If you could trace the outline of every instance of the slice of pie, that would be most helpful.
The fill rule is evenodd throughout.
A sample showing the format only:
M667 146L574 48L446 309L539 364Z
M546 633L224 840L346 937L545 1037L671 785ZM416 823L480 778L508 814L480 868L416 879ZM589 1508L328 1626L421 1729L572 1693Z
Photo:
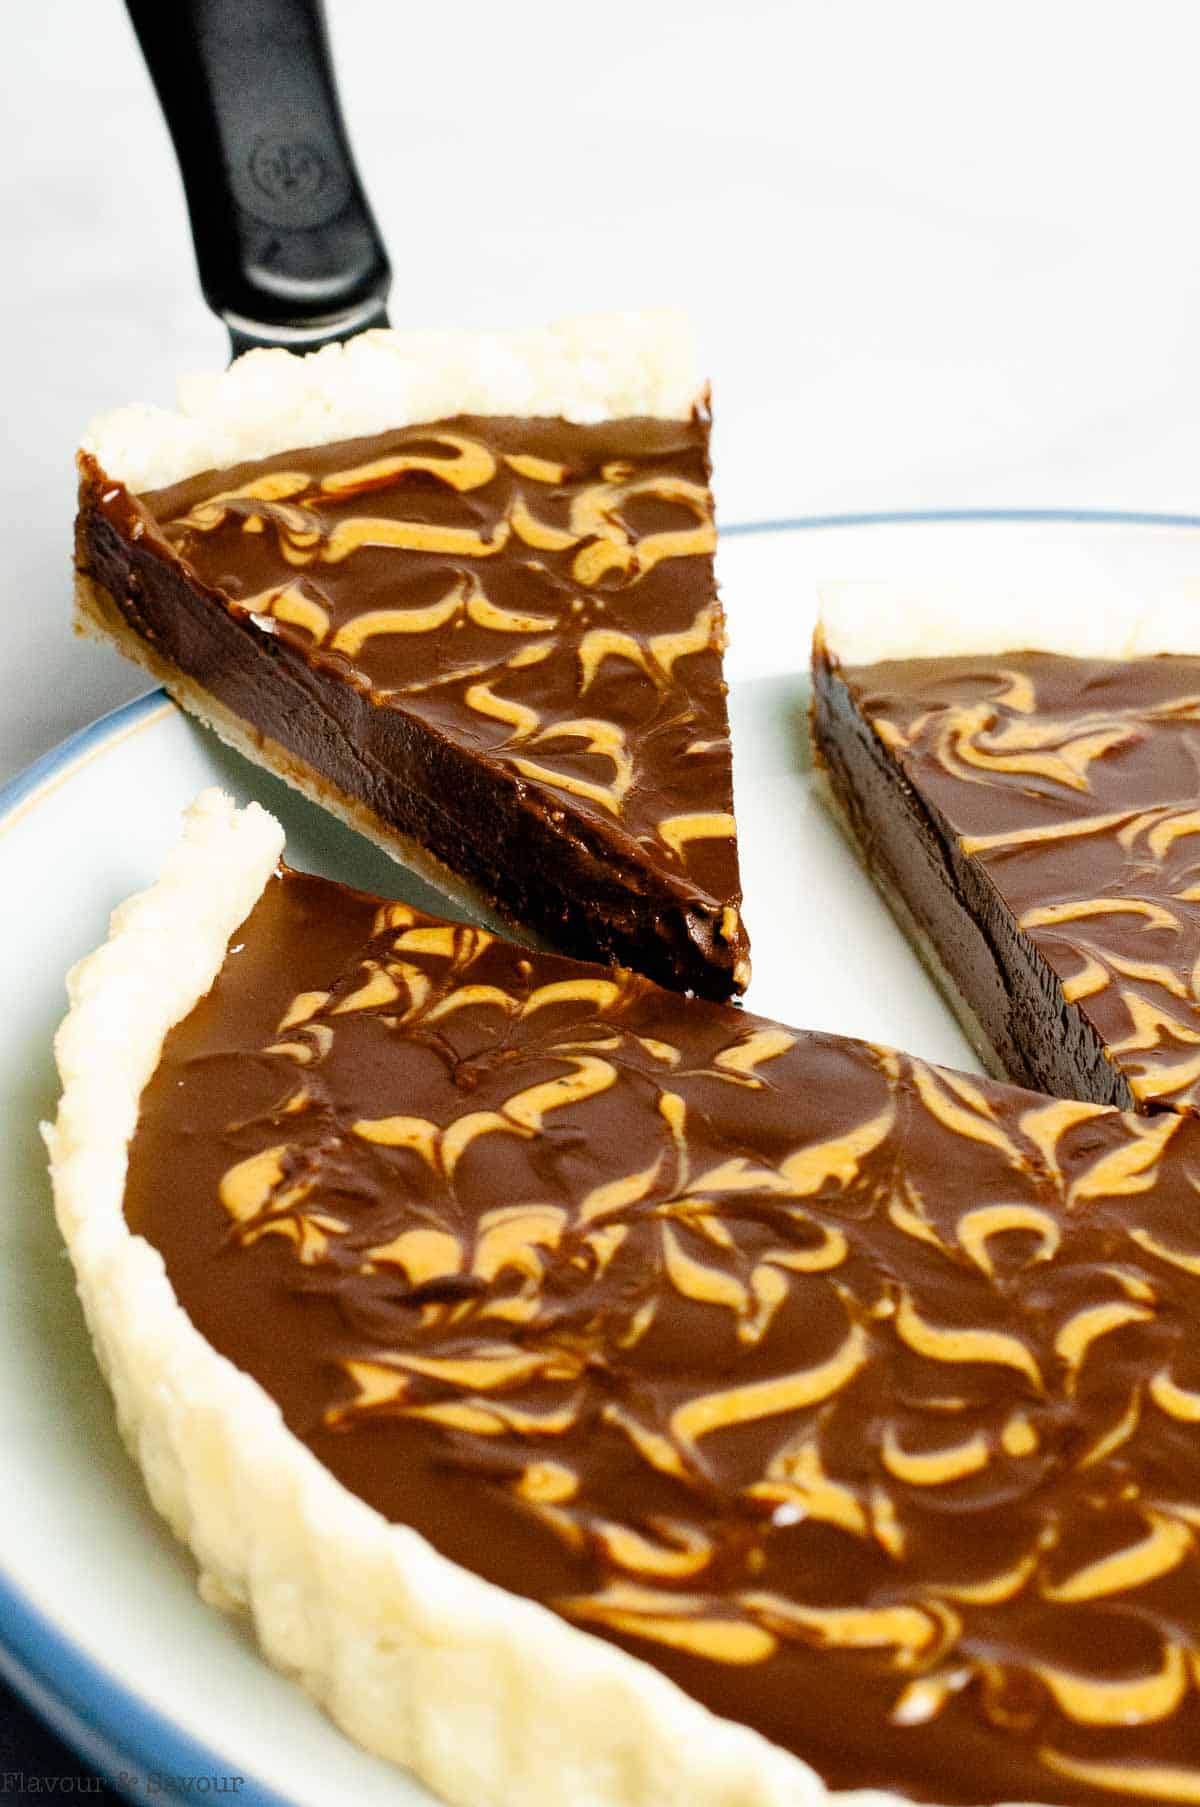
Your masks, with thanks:
M1012 1078L1059 1094L1147 1110L1200 1111L1200 605L1181 589L1136 614L1102 596L969 595L937 587L906 591L885 585L845 585L827 591L814 653L813 738L837 803L883 891L958 1006L984 1060Z
M847 1786L939 1803L1200 1801L1200 1353L1200 1126L1173 1112L1146 1118L972 1080L904 1056L666 993L638 975L540 953L276 866L282 835L269 817L207 793L157 886L117 912L108 944L78 968L58 1051L64 1098L50 1140L57 1210L122 1429L159 1508L197 1555L206 1599L251 1612L264 1650L363 1744L413 1768L450 1801L633 1807L795 1807Z
M484 907L570 953L629 964L668 985L720 998L744 989L750 975L735 842L721 608L714 583L707 393L697 379L688 324L671 312L609 317L521 333L368 334L304 357L261 350L183 388L181 414L127 408L95 424L80 455L77 627L114 642L225 740L358 827L462 903Z

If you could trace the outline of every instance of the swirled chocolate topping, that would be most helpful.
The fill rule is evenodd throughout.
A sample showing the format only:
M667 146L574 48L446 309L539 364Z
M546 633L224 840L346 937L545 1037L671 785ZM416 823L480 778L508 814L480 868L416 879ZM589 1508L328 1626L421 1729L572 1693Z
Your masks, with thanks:
M1107 662L1021 652L990 658L914 659L841 669L818 649L815 729L836 788L876 863L925 929L1012 1075L1058 1090L1141 1108L1200 1109L1200 657L1170 656Z
M700 1700L800 1753L833 1785L875 1785L938 1802L1200 1801L1200 1219L1200 1128L1175 1113L1145 1119L975 1081L887 1051L676 998L638 977L542 955L288 872L269 883L210 993L168 1039L131 1147L127 1221L161 1251L180 1301L207 1339L273 1394L292 1429L344 1484L461 1564L654 1663Z
M133 501L86 466L80 557L138 634L277 742L476 885L506 913L571 951L619 958L670 982L719 996L744 988L749 970L740 903L722 653L725 632L711 567L715 538L708 478L708 422L638 419L582 427L558 420L460 417L206 473Z

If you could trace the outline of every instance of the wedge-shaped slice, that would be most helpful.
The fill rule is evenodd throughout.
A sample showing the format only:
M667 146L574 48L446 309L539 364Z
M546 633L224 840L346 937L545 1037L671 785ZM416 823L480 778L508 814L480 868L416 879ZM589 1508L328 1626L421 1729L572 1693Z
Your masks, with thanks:
M1151 1120L975 1081L890 1052L682 999L630 974L541 954L274 866L282 838L269 817L208 794L158 886L118 912L109 943L79 970L58 1051L65 1092L51 1145L57 1206L103 1365L155 1501L198 1555L207 1599L250 1608L264 1648L366 1745L416 1769L451 1801L634 1807L794 1807L848 1784L946 1802L1200 1801L1200 1555L1198 1125L1169 1112Z
M749 979L732 809L731 760L722 666L723 619L714 584L706 393L696 379L687 322L670 313L608 318L513 334L370 334L306 357L260 351L183 392L184 414L127 409L96 424L80 457L77 625L114 642L229 742L370 835L457 899L483 906L573 954L625 962L672 986L724 998Z
M1139 613L1101 595L1046 597L850 584L828 590L814 654L813 732L816 750L872 873L961 1010L983 1057L1010 1077L1060 1094L1145 1109L1200 1110L1200 600L1182 587Z

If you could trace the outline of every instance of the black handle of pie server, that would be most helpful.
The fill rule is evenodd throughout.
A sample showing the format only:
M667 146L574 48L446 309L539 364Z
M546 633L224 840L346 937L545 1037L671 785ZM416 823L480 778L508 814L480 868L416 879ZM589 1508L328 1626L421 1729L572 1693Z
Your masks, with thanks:
M321 0L127 0L127 6L169 128L183 178L203 294L230 331L234 355L255 346L278 345L301 351L387 321L385 307L391 277L388 260L354 163L338 100Z

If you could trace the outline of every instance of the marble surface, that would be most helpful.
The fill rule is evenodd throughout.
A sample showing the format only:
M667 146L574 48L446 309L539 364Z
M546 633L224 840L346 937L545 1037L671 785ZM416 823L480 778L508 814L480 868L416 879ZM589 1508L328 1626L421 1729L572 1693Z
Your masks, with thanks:
M602 11L531 1L405 8L373 0L328 0L345 104L359 160L395 264L394 323L508 324L646 302L684 301L697 319L715 389L718 502L726 520L854 510L988 506L1095 507L1200 512L1200 240L1194 230L1194 85L1200 18L1190 0L1017 0L993 10L938 0L764 0L610 1ZM132 35L119 6L45 0L6 41L0 184L7 280L0 295L0 377L7 403L1 440L0 783L78 726L144 687L117 657L73 640L68 626L73 444L88 417L128 398L169 401L176 372L225 360L225 338L199 300L177 174ZM0 1769L79 1771L0 1698Z

